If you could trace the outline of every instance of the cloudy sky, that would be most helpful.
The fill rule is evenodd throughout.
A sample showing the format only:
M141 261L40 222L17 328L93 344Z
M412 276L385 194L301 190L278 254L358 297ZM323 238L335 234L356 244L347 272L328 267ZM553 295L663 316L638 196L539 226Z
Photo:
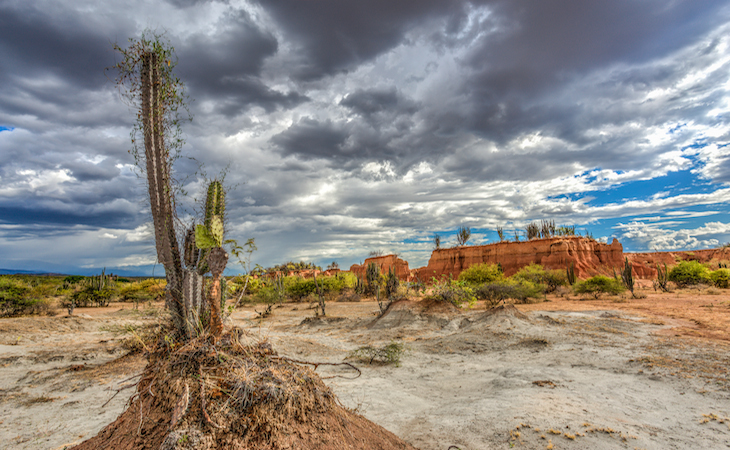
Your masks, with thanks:
M165 33L180 59L175 71L187 85L193 122L184 125L186 144L175 168L189 195L181 199L180 220L191 221L204 179L193 175L200 169L211 178L228 166L228 233L240 241L255 237L258 248L252 262L267 266L288 261L338 262L342 268L363 261L371 251L397 252L415 268L427 264L435 232L450 246L457 226L472 227L472 245L493 242L500 225L509 237L533 220L551 219L607 241L615 237L630 251L711 248L730 241L730 1L662 0L372 0L365 2L322 0L203 1L0 0L0 268L96 274L104 267L123 273L152 273L156 258L144 183L137 175L129 149L134 110L123 102L107 68L120 59L111 48L148 29Z

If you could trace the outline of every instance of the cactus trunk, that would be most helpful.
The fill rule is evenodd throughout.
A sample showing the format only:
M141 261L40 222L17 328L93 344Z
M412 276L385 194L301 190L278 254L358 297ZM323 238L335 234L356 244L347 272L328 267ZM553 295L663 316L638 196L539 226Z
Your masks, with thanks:
M143 127L148 188L154 227L157 257L165 269L167 282L166 295L166 306L172 313L175 328L182 333L185 329L185 314L182 296L182 264L175 232L174 219L174 209L170 177L169 156L164 141L164 131L161 86L158 55L152 51L143 55L141 72L142 88L141 94Z
M222 334L221 303L222 294L221 293L221 277L227 264L228 255L222 247L217 247L212 249L208 256L209 265L211 270L212 278L212 284L209 302L211 314L211 326L210 324L211 333L214 337L218 337Z

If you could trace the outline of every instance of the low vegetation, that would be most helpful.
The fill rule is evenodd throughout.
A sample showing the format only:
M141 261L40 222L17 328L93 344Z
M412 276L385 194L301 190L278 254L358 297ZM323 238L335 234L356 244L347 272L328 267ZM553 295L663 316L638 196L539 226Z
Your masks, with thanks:
M705 284L709 284L712 282L709 269L704 265L696 261L682 261L671 269L668 274L668 279L673 282L679 287L685 287L690 285Z
M602 294L616 295L625 291L625 288L621 281L604 275L597 275L588 279L577 282L574 287L574 292L577 294L591 294L597 299Z
M471 307L476 303L477 299L475 295L474 290L467 282L460 280L445 279L439 280L434 278L430 291L425 295L425 299L441 302L449 303L457 307Z
M471 285L480 285L485 283L489 283L501 280L504 276L503 272L500 266L496 264L483 263L474 265L473 265L460 273L458 279Z
M405 354L407 350L404 344L399 342L393 342L381 347L365 346L351 352L347 359L358 361L369 364L377 363L385 365L392 365L399 367L401 362L401 358Z
M422 282L406 282L399 280L394 271L381 272L377 265L371 265L362 279L349 272L337 272L333 275L318 274L316 281L301 271L314 271L318 267L311 263L287 263L267 269L260 268L251 276L235 276L222 279L229 312L234 304L249 303L266 305L270 314L272 306L286 302L305 302L322 305L322 301L359 301L364 298L378 301L382 314L393 301L419 297L450 303L458 307L471 307L478 300L484 301L488 308L504 303L528 303L538 301L547 295L563 293L587 294L595 298L605 295L618 295L633 287L634 281L630 266L626 260L624 270L613 277L598 275L585 280L576 280L572 286L569 279L576 274L570 270L549 270L538 264L529 264L510 277L505 276L499 264L476 264L463 271L456 280L445 276L434 280L427 285ZM101 275L89 277L81 276L56 277L52 276L0 275L0 317L39 314L55 314L58 307L67 308L71 314L75 307L105 306L112 302L132 302L137 307L141 304L164 299L166 280L157 278L142 278L128 279ZM658 275L654 283L655 289L665 291L675 286L679 288L704 285L720 289L730 289L730 270L722 262L715 270L696 261L681 261L673 266L657 265Z
M46 314L52 312L52 304L50 299L55 295L58 290L60 285L59 280L48 277L10 276L0 276L0 317L6 317L29 314Z

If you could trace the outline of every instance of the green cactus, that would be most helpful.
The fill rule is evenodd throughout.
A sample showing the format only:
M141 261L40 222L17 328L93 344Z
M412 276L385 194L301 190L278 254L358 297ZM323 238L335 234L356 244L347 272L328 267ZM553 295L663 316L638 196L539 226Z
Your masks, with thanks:
M660 288L662 291L667 292L669 291L668 282L668 272L667 267L665 262L663 269L662 269L657 262L656 266L657 272L657 280L654 281L654 289Z
M574 262L571 261L566 270L566 274L569 285L573 285L577 282L576 278L574 266Z
M631 292L632 296L634 296L634 281L632 271L632 265L628 262L628 258L625 258L625 264L624 269L621 274L621 278L623 282L627 289Z
M371 262L368 266L366 270L366 295L375 294L376 290L380 289L379 281L380 275L380 269L376 264Z
M387 278L386 279L386 284L385 288L386 292L386 296L390 302L392 301L392 297L396 294L399 286L399 279L396 274L395 267L389 269Z
M198 270L201 275L209 271L212 275L212 284L209 302L211 311L211 333L216 337L220 335L222 331L221 311L225 300L224 290L221 286L222 275L229 257L222 247L224 240L224 226L223 221L225 213L225 194L221 182L214 180L209 184L205 207L204 225L196 225L195 234L196 247L202 250Z
M210 230L212 229L211 224L212 219L217 215L221 221L225 211L225 194L221 182L216 179L209 184L208 189L205 208L205 226Z

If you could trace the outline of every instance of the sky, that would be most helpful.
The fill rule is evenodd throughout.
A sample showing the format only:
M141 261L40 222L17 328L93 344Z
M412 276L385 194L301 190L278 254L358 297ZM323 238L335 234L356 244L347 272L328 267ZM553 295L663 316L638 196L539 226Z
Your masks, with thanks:
M610 243L614 237L630 252L714 248L730 240L730 1L697 0L398 0L133 1L65 0L0 0L0 268L86 274L107 270L130 275L163 274L156 257L145 184L128 149L136 111L121 96L108 69L121 59L113 49L148 30L164 34L179 58L175 72L185 84L193 120L182 127L186 143L173 169L186 194L178 195L180 226L199 220L199 202L206 180L227 173L227 236L242 242L254 237L257 247L250 260L265 267L293 260L346 268L367 258L370 252L397 253L414 268L427 265L436 233L445 247L454 245L457 227L471 227L471 246L497 241L497 226L511 239L531 221L553 220ZM242 272L242 266L232 258L227 273Z

